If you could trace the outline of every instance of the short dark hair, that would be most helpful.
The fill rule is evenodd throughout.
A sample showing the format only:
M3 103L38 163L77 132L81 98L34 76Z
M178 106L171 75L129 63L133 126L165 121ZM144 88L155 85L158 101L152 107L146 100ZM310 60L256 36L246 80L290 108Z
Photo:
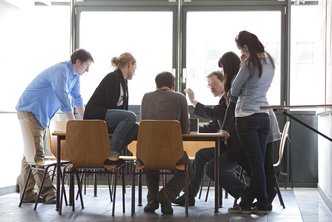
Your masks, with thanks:
M92 55L86 50L82 49L78 49L74 51L71 56L71 60L72 64L75 64L77 60L80 60L82 63L87 61L90 60L93 62L94 62Z
M175 85L175 78L173 74L169 72L167 72L165 71L160 73L155 77L155 81L158 88L160 88L164 86L171 88Z

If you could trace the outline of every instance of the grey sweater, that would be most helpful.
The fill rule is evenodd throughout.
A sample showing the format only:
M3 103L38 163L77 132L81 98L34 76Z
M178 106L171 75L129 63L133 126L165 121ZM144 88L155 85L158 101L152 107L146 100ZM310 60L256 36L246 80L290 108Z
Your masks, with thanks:
M141 105L141 120L149 119L152 120L177 120L181 123L182 133L187 133L189 129L188 104L185 97L183 94L170 90L163 91L161 90L157 90L152 92L146 93L143 97Z

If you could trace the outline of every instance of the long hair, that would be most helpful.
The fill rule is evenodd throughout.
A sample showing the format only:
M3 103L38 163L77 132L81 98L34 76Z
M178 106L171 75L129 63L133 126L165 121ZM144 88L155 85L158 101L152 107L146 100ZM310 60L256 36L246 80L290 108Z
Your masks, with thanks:
M249 58L248 59L248 70L252 72L257 68L259 72L259 77L261 77L262 73L262 64L260 59L259 54L263 54L266 53L274 68L274 62L272 58L269 53L266 52L263 45L255 34L251 33L247 31L241 31L235 39L235 41L238 47L242 48L246 45L250 54ZM267 63L266 59L265 58L265 63Z
M230 90L232 81L236 75L238 73L241 61L239 57L233 52L226 52L226 53L222 55L218 62L218 66L221 68L223 68L225 81L224 82L224 88L226 93Z

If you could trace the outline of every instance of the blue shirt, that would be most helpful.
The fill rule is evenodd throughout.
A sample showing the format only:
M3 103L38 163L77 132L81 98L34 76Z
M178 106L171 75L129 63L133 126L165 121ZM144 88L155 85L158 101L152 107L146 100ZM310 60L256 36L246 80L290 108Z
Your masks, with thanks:
M48 68L39 74L26 88L20 98L16 106L16 110L30 112L34 114L42 127L45 128L49 126L50 120L60 108L63 112L72 112L71 102L69 96L72 98L73 103L76 107L83 106L83 100L80 93L80 79L78 74L74 72L71 61L65 61L67 62L62 62Z

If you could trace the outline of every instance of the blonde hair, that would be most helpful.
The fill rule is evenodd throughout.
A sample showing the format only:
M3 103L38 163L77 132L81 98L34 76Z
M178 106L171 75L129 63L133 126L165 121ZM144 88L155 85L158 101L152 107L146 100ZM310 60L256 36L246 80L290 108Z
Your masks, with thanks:
M122 53L119 57L113 57L111 61L113 67L115 67L119 69L122 68L128 64L133 63L134 63L135 65L136 61L132 54L128 52L124 52L126 53Z

